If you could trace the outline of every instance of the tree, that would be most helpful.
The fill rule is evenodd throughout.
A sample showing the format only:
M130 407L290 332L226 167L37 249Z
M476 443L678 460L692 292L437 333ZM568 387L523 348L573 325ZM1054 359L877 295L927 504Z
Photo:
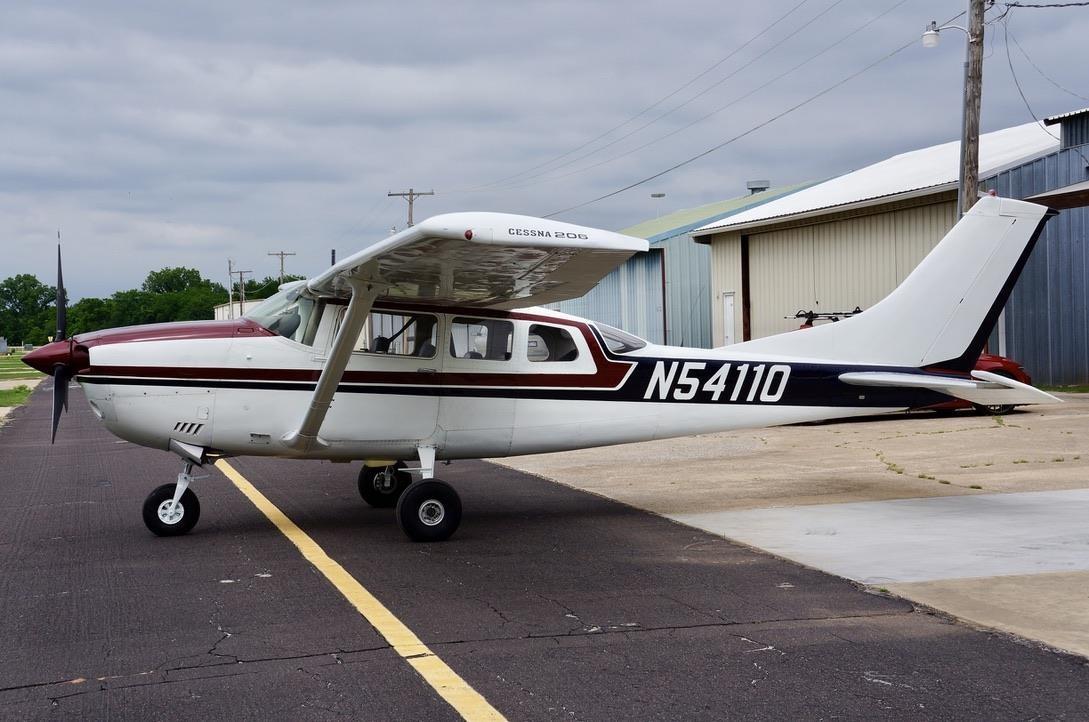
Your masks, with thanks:
M199 270L183 267L169 267L150 272L143 283L141 290L150 293L170 293L181 292L200 285L210 283L202 278Z
M263 279L259 280L251 279L244 283L246 300L264 299L277 293L280 282L279 276L267 276ZM283 281L285 283L300 280L305 280L303 276L289 274L285 274ZM236 283L233 290L237 297L238 292L238 287Z
M53 330L48 331L45 335L40 334L40 320L44 313L55 301L56 289L41 283L33 274L20 274L0 281L0 335L15 343L25 342L36 343L44 343L46 335L51 335Z

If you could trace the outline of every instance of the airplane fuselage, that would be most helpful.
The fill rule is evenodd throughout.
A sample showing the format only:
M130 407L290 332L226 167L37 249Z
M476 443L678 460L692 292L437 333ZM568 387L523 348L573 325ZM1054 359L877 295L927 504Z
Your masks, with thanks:
M615 352L595 323L543 309L507 312L409 306L374 306L380 320L413 318L429 335L381 351L372 347L379 320L348 364L320 433L329 446L300 452L283 443L311 398L344 306L325 304L305 344L276 334L248 319L117 329L75 338L88 349L89 364L76 375L95 413L115 435L135 443L165 450L172 439L227 455L259 455L342 460L389 460L413 458L419 446L433 446L439 459L497 457L575 449L720 431L880 413L930 405L947 398L927 390L863 388L842 383L837 376L848 371L912 371L917 370L750 356L727 348L712 350L651 345Z

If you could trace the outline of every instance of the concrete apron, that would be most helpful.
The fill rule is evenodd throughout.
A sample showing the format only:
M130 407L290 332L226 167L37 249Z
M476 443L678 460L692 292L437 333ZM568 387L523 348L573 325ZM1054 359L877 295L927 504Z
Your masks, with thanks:
M1089 657L1089 463L1089 398L1064 394L1065 405L1031 408L997 419L959 413L948 418L922 414L834 424L769 429L504 460L509 465L613 498L831 573L886 590L979 625L1006 631Z

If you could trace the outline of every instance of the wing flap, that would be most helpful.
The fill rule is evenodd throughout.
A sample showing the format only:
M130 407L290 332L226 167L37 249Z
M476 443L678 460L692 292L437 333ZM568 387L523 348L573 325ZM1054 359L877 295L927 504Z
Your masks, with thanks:
M845 383L860 386L913 388L927 389L982 405L1019 405L1061 403L1061 399L1029 385L987 371L973 370L971 379L923 374L888 372L850 372L839 375L839 379Z
M368 282L381 289L381 297L412 301L505 309L545 304L582 296L612 270L635 253L648 250L647 241L611 232L525 216L491 213L459 213L436 216L373 245L345 259L308 283L309 290L320 295L348 295L348 277Z

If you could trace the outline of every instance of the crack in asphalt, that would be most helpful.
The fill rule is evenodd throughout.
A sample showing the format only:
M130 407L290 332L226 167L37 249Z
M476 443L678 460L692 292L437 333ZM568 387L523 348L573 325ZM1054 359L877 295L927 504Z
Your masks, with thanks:
M389 644L357 649L248 659L214 652L215 648L232 634L224 632L223 636L209 649L208 654L227 660L210 664L193 664L163 668L171 662L164 662L151 671L89 679L80 678L39 682L0 688L1 693L63 685L71 685L98 682L98 687L80 689L69 694L48 697L52 701L122 687L135 687L219 678L258 673L257 669L249 669L232 674L215 674L198 677L169 678L171 674L196 669L214 670L227 667L237 669L241 665L253 665L302 660L318 661L327 657L332 660L327 664L354 664L355 660L343 660L342 654L369 654L393 649ZM669 632L708 628L721 628L743 626L759 626L784 623L884 618L913 614L913 611L895 611L885 613L871 614L789 618L752 622L733 622L725 621L696 624L617 629L600 629L591 633L583 624L566 633L554 634L528 634L502 637L460 639L428 642L428 646L435 648L478 643L488 643L530 640L556 640L585 636L619 635L623 637L652 632ZM785 656L786 651L738 634L732 636L764 647L744 652L776 651ZM562 603L542 597L563 609L571 609ZM139 680L153 674L160 675L158 680ZM313 676L311 671L299 666L298 670Z

